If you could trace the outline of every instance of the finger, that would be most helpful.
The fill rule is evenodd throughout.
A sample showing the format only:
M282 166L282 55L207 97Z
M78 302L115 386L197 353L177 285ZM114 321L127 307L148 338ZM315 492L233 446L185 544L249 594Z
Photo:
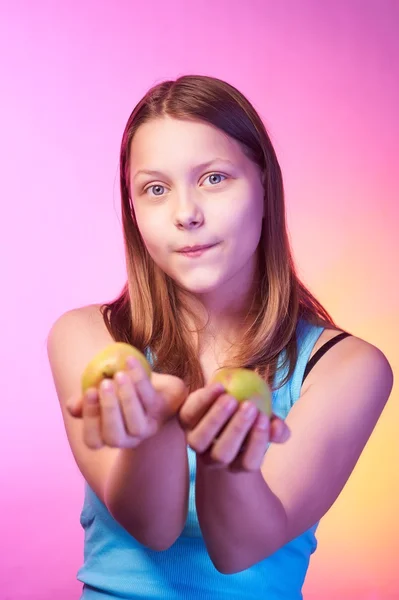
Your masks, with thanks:
M116 386L114 381L110 379L104 379L99 386L99 393L101 412L101 430L102 438L105 444L111 447L120 447L125 445L126 439L126 434L125 427L119 402L116 392Z
M217 383L200 389L190 394L179 411L179 418L182 425L189 429L193 429L205 415L218 398L224 391L224 387L219 383Z
M269 441L270 429L270 420L267 414L260 413L255 422L248 435L244 450L241 456L241 465L244 470L253 471L259 469L262 465Z
M122 371L115 374L114 378L117 394L119 398L122 416L127 433L132 436L141 437L147 432L147 420L148 420L143 407L137 395L132 379L128 373Z
M271 418L270 427L270 441L274 443L283 443L287 441L291 436L291 432L289 428L284 421L275 415Z
M187 442L192 449L199 453L206 451L211 445L218 434L226 425L229 420L237 409L238 403L234 397L224 394L218 398L196 427L189 431L187 435Z
M187 398L189 391L186 385L182 379L176 376L157 373L153 372L151 376L151 383L157 394L162 396L162 403L164 404L166 413L174 416L179 410Z
M160 396L154 388L144 368L138 360L133 358L127 361L128 370L127 372L130 378L138 400L143 408L144 413L154 416L158 415L162 407L160 400Z
M70 415L76 418L82 418L83 414L83 401L84 395L76 395L70 398L69 398L66 404L66 408ZM96 388L90 388L89 391Z
M224 464L228 464L232 462L238 454L243 443L248 433L255 421L259 412L256 406L251 401L245 401L240 407L218 438L211 451L211 457L215 460Z
M98 393L96 389L91 389L86 392L82 398L83 435L84 442L90 449L100 449L103 445L103 441L101 433L101 410Z

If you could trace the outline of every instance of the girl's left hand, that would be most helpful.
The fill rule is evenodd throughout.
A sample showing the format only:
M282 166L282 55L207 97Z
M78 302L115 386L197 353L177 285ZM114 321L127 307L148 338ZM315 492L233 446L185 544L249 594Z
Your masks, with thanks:
M250 400L240 404L234 397L226 394L223 384L217 383L199 389L189 394L179 411L179 418L182 426L186 431L187 444L199 455L205 464L227 468L236 471L249 471L260 470L269 442L278 443L284 443L290 436L290 431L285 422L274 414L270 417L259 411L254 403Z

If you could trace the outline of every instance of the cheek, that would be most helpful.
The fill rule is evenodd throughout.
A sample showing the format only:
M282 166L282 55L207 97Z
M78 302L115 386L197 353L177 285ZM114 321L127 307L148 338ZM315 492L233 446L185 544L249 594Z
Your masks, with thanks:
M149 240L152 238L156 237L154 233L157 229L157 224L158 218L157 220L155 211L148 210L138 205L135 209L136 221L141 234L144 240Z
M157 255L164 251L165 245L166 243L164 237L165 228L162 225L162 219L154 218L154 214L148 214L143 211L137 211L136 214L137 224L144 242L144 244L152 258L156 259Z
M240 210L230 210L226 215L225 230L231 232L231 238L235 246L248 248L256 247L259 241L262 229L263 203L263 198L256 197L249 200L245 205L241 205ZM238 202L235 206L239 206Z

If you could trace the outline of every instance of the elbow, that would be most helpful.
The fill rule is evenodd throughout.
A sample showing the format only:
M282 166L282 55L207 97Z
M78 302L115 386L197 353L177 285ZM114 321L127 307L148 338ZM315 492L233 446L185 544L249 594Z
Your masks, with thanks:
M253 556L245 556L240 553L240 555L232 556L210 556L212 562L216 570L220 573L224 575L231 575L239 573L251 567L258 562ZM266 557L262 556L261 560Z
M144 529L139 526L133 526L130 524L127 526L122 523L120 524L135 540L148 549L157 552L162 552L167 550L173 546L180 534L180 531L178 534L169 531L165 532L161 530L154 531L149 528Z
M149 549L156 552L161 552L165 551L169 549L173 546L180 536L183 528L178 530L170 531L164 531L160 528L156 531L149 531L143 532L143 535L133 536L138 541Z
M157 552L162 552L167 550L173 546L181 533L176 531L164 531L162 527L155 529L152 527L143 527L142 524L125 524L119 522L122 527L138 542L150 550Z
M139 539L138 536L133 536L134 538L147 548L155 552L162 552L167 550L172 547L175 542L177 538L171 540L158 538L156 539L148 539L143 536L142 539Z
M106 498L106 506L111 516L127 533L139 543L149 549L157 552L161 552L169 549L176 541L181 534L185 524L185 519L169 519L159 518L155 515L134 514L130 507L127 511L125 506L120 506Z
M214 566L218 572L224 575L231 575L236 574L240 572L245 569L235 568L231 565L220 564L220 565L216 562L212 561L214 565Z
M268 558L273 553L265 553L260 556L255 557L240 557L235 560L221 560L211 559L214 566L216 570L220 573L224 575L230 575L237 574L250 568L256 564Z
M169 549L176 541L180 535L182 531L172 530L168 527L166 528L160 524L158 527L154 527L154 524L145 524L141 522L134 522L130 519L127 521L119 515L109 511L114 520L133 538L142 545L149 549L157 552L161 552Z
M220 573L224 575L230 575L237 574L253 566L255 563L251 561L235 561L237 562L222 560L222 561L211 559L214 566L216 570Z
M227 551L223 555L215 556L210 556L212 563L217 571L224 575L230 575L237 574L250 568L268 558L285 545L286 541L281 539L277 542L276 540L273 544L261 545L257 548L253 546L249 549L247 551L243 548L236 553L229 554Z
M237 574L248 569L272 556L290 541L294 538L289 530L287 514L281 504L281 510L279 514L279 518L275 518L274 526L266 531L258 527L256 535L245 537L240 544L229 544L225 537L222 544L208 549L208 553L215 568L219 572L224 575L230 575Z

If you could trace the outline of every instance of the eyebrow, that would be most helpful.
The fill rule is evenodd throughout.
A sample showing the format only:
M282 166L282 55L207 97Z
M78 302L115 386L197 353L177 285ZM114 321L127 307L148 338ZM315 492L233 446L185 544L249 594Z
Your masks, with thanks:
M221 162L222 163L227 163L234 167L235 165L228 159L218 158L214 158L214 159L198 165L192 171L201 171L211 166L212 164ZM163 177L165 174L160 171L156 170L141 169L136 172L133 178L134 181L138 176L143 175L148 175L158 177Z

